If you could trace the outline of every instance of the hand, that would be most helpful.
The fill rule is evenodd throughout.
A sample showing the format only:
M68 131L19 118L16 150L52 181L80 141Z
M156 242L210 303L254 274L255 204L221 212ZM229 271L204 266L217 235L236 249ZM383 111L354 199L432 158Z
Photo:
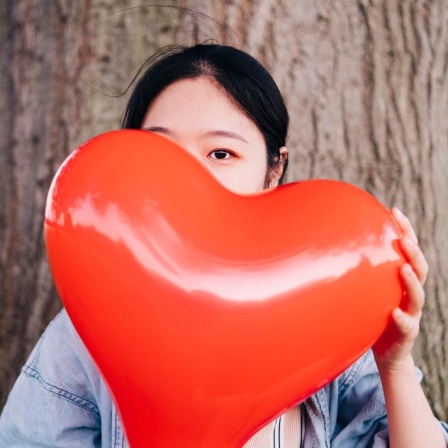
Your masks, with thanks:
M423 286L428 273L428 264L418 245L418 240L408 218L397 209L393 208L392 213L403 233L399 243L407 262L400 270L400 275L404 290L404 296L400 308L396 308L392 313L390 321L384 333L373 347L375 358L379 369L393 370L408 361L411 356L411 350L418 334L425 297Z

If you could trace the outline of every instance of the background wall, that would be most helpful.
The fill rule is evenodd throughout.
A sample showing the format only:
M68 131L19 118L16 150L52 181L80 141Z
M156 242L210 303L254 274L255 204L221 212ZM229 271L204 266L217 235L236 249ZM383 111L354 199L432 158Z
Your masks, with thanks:
M89 137L118 126L126 98L124 92L143 61L157 48L172 43L190 44L209 39L238 46L254 55L271 71L287 101L292 119L289 142L291 161L289 181L317 177L343 179L370 191L387 206L397 205L411 217L432 270L426 286L427 306L415 355L425 375L425 387L437 416L448 421L447 352L448 280L448 7L445 0L221 0L217 1L195 0L162 1L158 7L136 0L107 0L53 1L9 0L0 4L0 264L0 409L30 350L49 321L60 308L46 260L43 238L43 209L48 188L55 171L66 155Z

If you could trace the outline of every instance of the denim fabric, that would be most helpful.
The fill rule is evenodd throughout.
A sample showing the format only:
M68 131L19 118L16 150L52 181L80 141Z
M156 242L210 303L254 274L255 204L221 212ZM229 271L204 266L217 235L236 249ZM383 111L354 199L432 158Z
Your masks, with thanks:
M73 327L65 311L62 311L48 327L23 368L0 418L0 448L30 447L87 448L99 447L108 448L128 448L117 412L106 387L95 366ZM373 356L369 351L334 381L314 395L312 399L319 412L315 414L307 403L305 412L306 418L305 447L310 448L361 448L365 447L382 448L388 446L387 422L383 394ZM441 422L441 428L448 444L448 426Z

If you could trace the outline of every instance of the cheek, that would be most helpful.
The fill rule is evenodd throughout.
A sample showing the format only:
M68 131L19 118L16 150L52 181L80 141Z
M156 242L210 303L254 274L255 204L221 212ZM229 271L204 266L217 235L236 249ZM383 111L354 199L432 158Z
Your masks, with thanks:
M245 163L241 161L237 161L232 167L228 166L212 167L211 170L216 179L226 188L236 193L243 194L249 194L258 192L264 189L267 167L266 162L262 161L258 163Z
M267 157L264 151L261 156L256 158L258 159L251 163L250 167L248 167L245 178L246 180L246 187L251 190L246 192L250 193L260 191L264 189L265 185L266 178L268 173L268 166Z

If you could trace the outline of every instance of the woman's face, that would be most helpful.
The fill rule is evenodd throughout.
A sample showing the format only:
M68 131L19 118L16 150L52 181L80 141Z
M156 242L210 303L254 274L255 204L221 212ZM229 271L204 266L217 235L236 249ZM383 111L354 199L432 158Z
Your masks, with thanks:
M181 80L170 85L156 98L147 111L141 128L167 136L183 147L208 168L221 184L230 190L239 193L252 193L263 190L267 171L267 151L263 136L256 126L228 97L214 82L207 78L201 78Z

